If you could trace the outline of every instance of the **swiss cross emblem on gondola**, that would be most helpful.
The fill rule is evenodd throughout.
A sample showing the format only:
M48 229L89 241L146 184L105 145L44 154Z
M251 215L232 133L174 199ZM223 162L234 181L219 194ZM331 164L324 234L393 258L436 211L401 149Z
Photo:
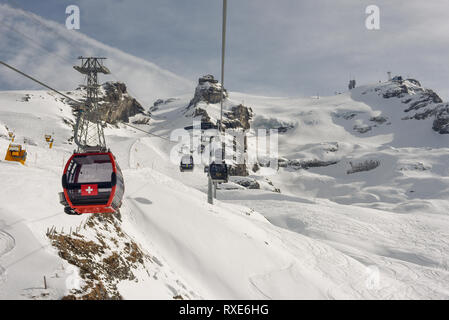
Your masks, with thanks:
M98 185L96 184L84 184L86 185L81 185L81 195L84 196L89 196L98 195Z

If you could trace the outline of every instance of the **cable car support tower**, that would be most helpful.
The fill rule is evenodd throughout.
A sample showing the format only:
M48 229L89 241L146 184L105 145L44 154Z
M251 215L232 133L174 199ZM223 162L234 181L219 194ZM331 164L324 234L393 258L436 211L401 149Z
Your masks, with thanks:
M74 69L86 76L87 82L85 86L86 94L85 105L80 108L77 119L74 132L74 140L78 148L78 152L96 151L101 152L107 150L103 128L103 124L100 117L98 91L99 87L98 80L98 73L106 74L110 74L109 69L104 66L103 61L107 58L101 57L79 57L81 64L80 66L74 66Z

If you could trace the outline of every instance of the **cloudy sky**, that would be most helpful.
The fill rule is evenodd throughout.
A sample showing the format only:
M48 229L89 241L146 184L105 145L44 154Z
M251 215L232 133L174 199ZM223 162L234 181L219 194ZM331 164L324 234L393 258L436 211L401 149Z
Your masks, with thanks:
M445 99L449 100L449 0L403 0L228 0L228 41L225 85L229 90L266 95L300 96L307 95L330 95L337 91L346 90L349 78L354 76L358 84L372 83L387 79L386 71L416 78L425 86L434 89ZM65 24L65 8L71 4L79 5L81 13L81 32L101 42L152 62L194 82L200 74L211 73L219 77L221 36L221 0L215 0L41 0L0 0L14 7L25 9L50 20ZM380 30L369 30L365 27L366 7L373 4L380 8Z

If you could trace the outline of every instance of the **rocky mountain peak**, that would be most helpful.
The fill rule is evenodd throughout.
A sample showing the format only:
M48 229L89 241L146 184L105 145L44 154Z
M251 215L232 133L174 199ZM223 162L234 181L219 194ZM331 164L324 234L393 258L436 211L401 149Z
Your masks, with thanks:
M213 75L208 74L199 78L197 86L195 90L195 94L193 98L190 102L188 108L193 106L195 107L198 103L202 101L208 104L213 104L221 102L222 99L225 99L229 96L226 89L223 90L223 97L221 91L222 87L221 83L216 80Z
M217 108L217 104L223 99L225 100L223 114L223 125L229 129L250 129L250 122L254 114L252 109L242 104L236 104L228 99L228 93L225 88L221 96L221 84L215 79L213 75L208 74L199 78L193 99L191 99L186 109L185 115L188 117L201 118L202 128L216 128L220 110Z
M226 128L242 128L246 130L250 129L250 121L253 116L253 112L251 108L247 107L242 104L238 104L240 105L233 106L229 112L225 112L226 119L223 122Z
M115 123L119 121L129 122L129 118L138 114L144 114L145 110L137 100L129 95L126 85L121 82L107 82L102 85L103 94L101 95L100 108L103 120L109 123Z
M125 83L119 82L106 82L101 85L99 89L99 107L101 120L111 124L115 124L120 121L129 122L129 118L136 115L145 115L145 110L139 102L129 94ZM75 90L79 91L83 91L82 94L84 97L84 86L80 86ZM147 117L149 121L148 114Z
M422 120L434 117L435 119L432 126L433 130L443 134L449 133L449 104L443 102L436 92L430 89L424 88L418 80L414 79L404 79L400 76L396 76L390 81L376 87L374 90L380 96L386 99L398 98L404 106L404 112L405 114L402 120L409 120L413 119L418 120ZM366 94L367 92L361 93Z

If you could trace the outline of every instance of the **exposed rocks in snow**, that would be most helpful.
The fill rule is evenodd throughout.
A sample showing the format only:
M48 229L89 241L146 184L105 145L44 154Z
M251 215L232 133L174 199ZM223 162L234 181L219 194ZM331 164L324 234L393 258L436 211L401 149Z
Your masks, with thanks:
M246 177L233 177L235 178L231 178L231 181L240 185L248 189L260 189L260 185L254 178Z
M388 121L388 118L387 117L379 116L374 116L376 117L372 117L371 116L370 121L375 122L379 124L382 124Z
M289 160L281 157L279 157L278 162L278 166L283 168L288 167ZM254 170L252 171L258 171L260 167L257 163L254 165L257 165L257 170L252 169Z
M150 123L151 118L148 116L140 114L137 115L132 117L133 118L129 120L134 124L149 125Z
M150 261L149 257L144 255L138 246L122 232L118 222L112 215L92 215L84 226L84 229L88 229L95 232L95 241L82 234L82 230L71 234L67 234L55 232L48 235L52 242L52 245L58 249L58 253L60 257L79 268L80 272L80 276L83 280L84 284L82 288L73 289L71 293L63 299L121 299L121 295L118 291L117 286L118 282L122 280L134 280L133 270L144 264L144 259ZM110 238L105 231L111 232L116 238ZM116 241L120 238L120 242Z
M196 108L193 114L193 116L194 118L201 117L201 123L209 123L212 125L213 125L210 120L211 120L210 116L208 115L207 111L201 108Z
M102 115L102 120L113 124L119 121L129 122L129 117L144 113L144 109L137 100L129 95L125 84L120 82L107 82L102 85L105 94L101 97L100 107L100 111Z
M408 79L401 82L400 84L393 82L389 85L387 85L386 90L383 94L383 97L386 98L397 97L402 98L407 97L403 100L401 102L409 106L403 112L409 112L413 110L415 111L434 104L438 104L443 102L441 98L432 90L423 88L417 80L413 79Z
M200 107L196 107L193 111L193 113L188 114L185 116L190 116L194 118L199 118L199 119L201 123L201 130L216 129L217 129L217 124L212 121L210 116L209 115L206 110ZM193 130L193 126L187 126L186 125L185 130Z
M418 80L414 79L408 79L404 80L397 78L397 80L388 82L375 88L374 91L376 92L384 98L389 99L394 97L403 99L400 101L406 106L404 110L407 115L400 119L405 120L422 120L435 117L432 128L435 131L441 134L445 134L449 133L449 111L448 104L444 104L441 98L433 90L429 89L423 88Z
M358 113L359 112L347 112L343 114L342 113L341 117L346 120L349 120L354 118ZM338 115L337 116L338 118Z
M325 143L321 144L324 145L323 148L324 151L329 152L337 152L339 150L339 146L338 142L332 142L330 143Z
M146 117L148 118L143 118L135 120L132 121L133 124L139 124L148 125L150 121L150 118Z
M372 130L372 126L367 125L363 124L356 124L355 126L354 124L353 130L363 134L364 133L368 132Z
M226 99L228 96L226 89L221 97L221 84L211 75L207 75L202 77L201 77L195 91L195 95L186 108L185 116L188 117L201 118L201 123L202 129L216 128L218 119L216 107L214 105L215 110L208 110L210 104L217 104L221 102L222 98ZM231 106L230 107L227 100L227 105L224 106L223 115L223 126L227 129L234 129L241 128L245 130L250 129L250 122L253 116L253 112L252 109L241 104Z
M353 127L353 130L358 132L362 134L366 133L370 131L374 128L384 124L389 125L391 125L391 122L386 122L388 121L388 117L380 116L381 115L378 116L370 117L368 121L376 123L374 124L369 124L363 123L362 119L357 119L356 122Z
M441 134L448 134L449 132L449 104L445 104L440 106L435 112L435 119L432 126L433 130Z
M72 119L68 118L62 118L63 123L64 123L69 126L72 127L76 124L75 123Z
M294 128L296 124L297 123L282 120L274 118L270 118L260 115L256 115L254 119L251 124L252 128L256 129L273 129L278 130L278 133L285 133L289 130Z
M207 82L216 84L217 82L218 84L218 80L215 79L213 75L209 74L205 75L199 78L198 82L199 84L203 84Z
M411 83L412 83L417 86L420 86L421 88L421 84L418 80L411 78L407 79L406 80Z
M403 111L408 112L412 110L417 110L425 107L432 103L442 103L442 101L440 97L433 91L429 89L425 89L420 95L418 99L415 99L412 103L410 100L408 108Z
M239 104L238 106L233 106L230 112L225 112L225 116L229 119L223 120L223 122L226 128L242 128L246 130L250 128L250 120L252 119L253 113L252 109L243 105L244 104Z
M269 187L268 188L266 187L263 189L267 189L273 192L280 193L281 193L281 190L279 188L275 187L273 183L267 178L265 178L265 181Z
M234 164L230 166L229 171L229 175L232 176L247 176L248 174L248 172L246 164Z
M347 171L347 174L351 174L359 172L368 171L372 170L376 168L380 165L380 161L376 160L366 160L364 161L359 163L355 163L349 162L349 163L351 167L352 168Z
M115 124L120 121L129 122L129 118L138 114L145 114L145 110L137 100L128 94L126 84L119 82L107 82L100 86L99 95L99 107L101 120L111 124ZM85 90L82 86L76 89L79 90ZM76 113L79 107L73 106Z
M165 105L174 101L178 99L172 98L170 98L165 100L161 99L158 99L154 102L152 107L150 108L150 112L153 112L159 110L159 107L163 105Z
M255 172L259 171L260 167L258 163L254 163L253 168L252 166L252 171Z
M278 129L278 133L285 133L290 129L294 128L294 126L283 126L276 128Z
M207 75L199 78L198 84L196 88L194 98L189 102L188 108L196 106L199 102L203 101L209 104L213 104L218 103L224 98L228 96L226 89L223 90L223 97L221 91L221 84L211 75Z
M442 99L432 90L423 88L420 83L420 82L414 79L408 79L406 80L394 81L390 82L385 86L376 88L375 91L381 91L383 97L387 99L395 97L398 98L402 98L407 97L402 102L410 105L403 111L408 112L412 110L417 110L427 106L432 103L435 104L442 103Z
M286 157L278 157L278 166L281 168L289 168L294 170L314 168L317 167L324 167L336 164L341 160L340 148L340 144L337 142L323 142L316 144L311 144L301 150L301 152L296 154L297 158L295 159L289 159Z
M415 163L406 163L404 164L400 167L399 168L400 171L424 171L431 170L431 166L425 164L421 162L417 162Z
M112 215L91 215L83 226L69 233L50 231L47 234L52 244L58 251L59 256L71 264L79 268L79 275L82 280L78 288L72 288L70 293L62 299L76 300L80 299L85 300L99 299L104 300L115 299L123 299L117 286L120 281L139 281L136 273L142 274L143 270L150 277L151 264L159 264L158 260L143 252L137 243L122 231L119 218Z
M313 167L323 167L336 164L339 162L337 161L325 161L317 159L305 160L290 160L283 158L279 158L278 162L278 166L281 167L289 167L295 170L312 168Z
M275 187L271 181L267 178L266 177L262 178L260 176L257 180L255 177L232 177L231 176L230 181L239 185L245 188L250 189L257 190L261 189L273 192L280 193L280 189Z
M381 95L385 98L388 99L393 97L402 98L407 94L409 93L408 89L406 85L398 85L392 87L387 90Z

